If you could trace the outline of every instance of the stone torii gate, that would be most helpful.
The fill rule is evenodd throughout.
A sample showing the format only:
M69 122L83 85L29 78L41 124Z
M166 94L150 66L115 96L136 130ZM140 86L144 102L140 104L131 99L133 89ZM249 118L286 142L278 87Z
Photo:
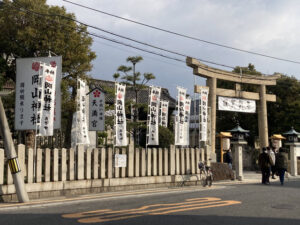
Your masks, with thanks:
M211 141L210 145L212 156L211 154L212 159L215 159L215 147L216 125L216 96L234 97L253 100L259 101L258 108L258 115L259 137L261 147L268 146L268 132L267 109L267 101L276 102L276 95L266 94L266 86L271 85L276 85L276 81L280 76L279 74L267 76L263 75L249 75L245 74L243 75L214 68L208 66L191 57L186 57L186 64L193 68L193 74L206 78L206 84L209 88L209 99L208 104L211 109L211 118L210 137ZM217 88L217 79L234 82L235 84L235 90ZM258 86L257 92L247 92L241 90L241 84L250 84ZM195 93L200 93L200 86L195 86Z

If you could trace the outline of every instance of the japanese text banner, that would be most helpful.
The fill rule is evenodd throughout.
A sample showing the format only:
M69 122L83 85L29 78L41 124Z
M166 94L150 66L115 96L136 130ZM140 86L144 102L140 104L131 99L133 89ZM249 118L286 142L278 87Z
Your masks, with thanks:
M185 145L187 137L186 138L185 125L185 112L186 94L186 89L179 87L177 87L178 91L177 102L177 108L178 112L176 116L175 123L175 145Z
M105 129L105 96L104 92L97 88L90 92L89 97L89 130L92 131L104 131Z
M125 104L125 97L126 85L125 85L117 83L114 85L116 86L115 101L115 146L127 146L128 142L127 141L126 123Z
M230 111L240 112L251 113L255 113L256 111L256 102L253 100L242 99L234 98L223 97L219 96L218 99L218 108L219 110Z
M41 87L42 85L41 97L40 118L39 135L42 136L53 136L54 122L55 93L56 77L56 73L57 67L49 66L43 63L42 68L42 80Z
M161 88L159 87L154 87L152 86L150 90L150 97L149 95L150 100L148 108L148 128L147 141L147 145L159 145L159 137L158 124L159 114L160 100Z
M160 117L160 125L164 127L167 127L168 125L168 113L169 101L165 101L161 100Z

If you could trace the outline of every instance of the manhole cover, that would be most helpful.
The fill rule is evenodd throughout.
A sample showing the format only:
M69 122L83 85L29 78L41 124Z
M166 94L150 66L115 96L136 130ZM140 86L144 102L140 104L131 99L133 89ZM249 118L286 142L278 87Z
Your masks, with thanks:
M284 204L277 204L279 205L275 205L271 206L272 208L279 209L293 209L296 207L294 205Z

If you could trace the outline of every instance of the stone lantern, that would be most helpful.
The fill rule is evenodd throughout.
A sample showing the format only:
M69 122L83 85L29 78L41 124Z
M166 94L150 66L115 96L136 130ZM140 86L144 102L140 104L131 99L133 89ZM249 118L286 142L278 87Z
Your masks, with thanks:
M284 137L285 135L287 139L287 141L284 145L289 146L290 150L290 156L291 170L291 174L292 176L296 176L298 175L297 164L297 157L300 156L300 146L299 139L298 137L300 133L294 130L293 126L290 131L283 133Z
M293 127L292 127L290 131L283 133L284 136L286 136L287 140L288 143L292 143L299 142L299 138L298 137L300 134L300 133L296 132L298 131L295 131Z
M221 153L220 160L222 164L223 162L223 154L224 154L223 150L228 150L230 147L230 138L232 138L232 136L230 132L221 132L216 136L220 138L220 155Z
M249 134L249 130L246 130L239 126L239 123L236 127L229 131L232 135L232 142L231 142L233 146L235 158L234 157L235 172L236 178L239 180L243 180L243 146L247 144L247 141L245 140L245 136L248 132Z
M281 146L282 148L282 140L287 139L280 134L273 134L270 138L272 146L273 147L276 149L277 152Z
M239 123L236 127L231 130L228 131L231 132L232 136L232 141L245 141L245 136L248 132L249 134L249 130L246 130L239 126Z

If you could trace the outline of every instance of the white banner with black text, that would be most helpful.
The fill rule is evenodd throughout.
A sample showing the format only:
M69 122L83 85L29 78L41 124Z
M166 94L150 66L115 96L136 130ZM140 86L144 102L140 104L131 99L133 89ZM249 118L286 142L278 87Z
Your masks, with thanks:
M115 85L116 92L115 93L115 146L127 146L128 142L127 141L126 122L125 105L125 99L126 85L120 84L116 82Z
M150 98L148 109L148 115L147 119L148 123L147 130L148 130L147 135L147 145L159 145L159 131L158 127L159 123L158 124L160 103L161 88L159 87L157 87L151 86L150 91L149 100Z

